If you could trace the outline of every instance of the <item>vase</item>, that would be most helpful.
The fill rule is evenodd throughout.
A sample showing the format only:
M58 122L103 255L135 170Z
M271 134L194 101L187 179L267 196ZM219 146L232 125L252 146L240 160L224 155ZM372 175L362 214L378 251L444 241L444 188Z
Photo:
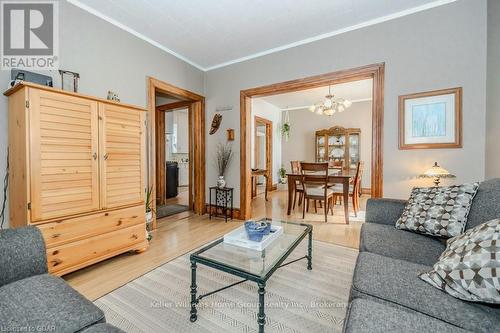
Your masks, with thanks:
M224 188L226 184L226 182L224 178L224 176L219 176L217 182L217 187L220 188Z
M149 242L152 238L153 222L153 212L150 210L146 212L146 238Z

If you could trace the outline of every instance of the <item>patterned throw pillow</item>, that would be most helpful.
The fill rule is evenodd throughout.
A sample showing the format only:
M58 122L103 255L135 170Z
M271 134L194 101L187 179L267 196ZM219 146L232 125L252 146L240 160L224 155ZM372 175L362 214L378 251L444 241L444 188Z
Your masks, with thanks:
M458 236L448 240L446 249L441 255L431 271L420 275L420 278L435 287L444 291L457 298L468 301L500 304L500 219L495 219L477 226Z
M401 216L396 223L396 228L408 230L435 236L448 237L456 236L460 234L464 231L470 207L480 183L468 183L470 184L457 185L446 187L414 188Z

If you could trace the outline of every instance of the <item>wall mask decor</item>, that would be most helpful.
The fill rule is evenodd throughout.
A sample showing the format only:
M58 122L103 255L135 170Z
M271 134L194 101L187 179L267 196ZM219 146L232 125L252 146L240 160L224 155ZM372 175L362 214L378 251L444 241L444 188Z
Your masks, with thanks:
M212 135L215 133L216 133L220 126L222 121L222 115L218 113L216 113L213 118L210 131L209 134Z

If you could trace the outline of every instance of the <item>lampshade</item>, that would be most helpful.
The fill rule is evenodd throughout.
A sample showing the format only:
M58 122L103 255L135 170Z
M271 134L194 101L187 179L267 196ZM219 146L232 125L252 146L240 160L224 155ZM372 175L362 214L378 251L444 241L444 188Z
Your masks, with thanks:
M456 176L452 174L447 170L439 166L437 162L436 161L434 165L418 177L423 178L432 178L436 177L443 178L455 178Z

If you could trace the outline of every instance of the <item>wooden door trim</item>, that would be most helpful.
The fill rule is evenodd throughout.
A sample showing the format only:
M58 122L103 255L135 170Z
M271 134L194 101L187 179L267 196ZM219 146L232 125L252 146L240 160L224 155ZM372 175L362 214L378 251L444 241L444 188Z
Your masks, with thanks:
M372 197L382 197L383 193L383 131L385 63L378 63L365 66L328 73L259 87L244 90L240 91L240 204L241 218L246 219L250 218L251 184L250 168L251 132L249 128L251 121L251 98L266 96L303 90L319 87L373 78L372 123L372 177L371 181Z
M191 104L194 102L190 101L177 101L179 102L175 102L156 106L156 109L159 111L166 111L184 108L191 106Z
M273 131L272 128L273 124L271 120L258 116L254 116L254 134L256 139L257 129L257 123L264 124L266 127L266 161L267 179L267 183L268 189L272 189L273 184L272 183L272 174L273 170L272 169L273 161L272 156L273 150L272 142L273 138L272 135Z
M191 206L196 214L204 214L206 210L205 203L205 180L206 176L205 165L205 98L200 95L154 78L148 76L147 81L148 99L147 103L148 115L149 144L148 159L149 163L148 174L148 181L150 185L153 184L153 190L152 197L156 198L156 125L156 116L155 93L158 91L190 102L188 107L189 111L189 117L191 135L189 141L189 154L190 158L189 169L190 177L189 192L189 196L193 201ZM153 208L156 208L156 200L153 203ZM153 224L156 229L156 217Z

